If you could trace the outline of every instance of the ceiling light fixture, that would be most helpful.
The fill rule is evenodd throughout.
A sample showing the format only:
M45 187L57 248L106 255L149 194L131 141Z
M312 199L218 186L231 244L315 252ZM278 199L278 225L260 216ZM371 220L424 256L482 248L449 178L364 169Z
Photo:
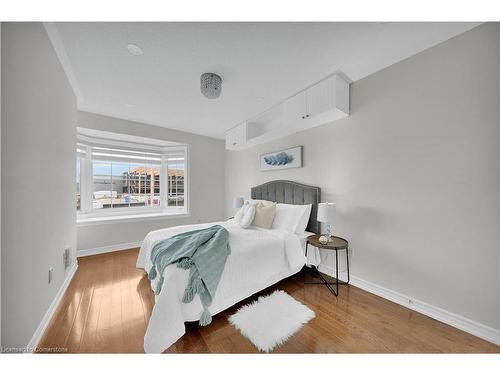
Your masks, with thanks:
M139 56L143 54L143 51L138 45L134 44L128 44L127 47L127 49L132 55Z
M203 73L200 78L200 88L201 92L206 98L211 99L215 99L219 97L222 89L221 84L222 86L222 78L218 75L214 73Z

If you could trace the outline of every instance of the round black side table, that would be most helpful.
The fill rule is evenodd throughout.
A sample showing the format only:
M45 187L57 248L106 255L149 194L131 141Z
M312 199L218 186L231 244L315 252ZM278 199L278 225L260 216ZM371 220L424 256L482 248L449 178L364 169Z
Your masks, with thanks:
M320 243L319 240L320 235L312 235L307 237L306 244L306 258L307 256L308 246L311 245L316 247L320 249L335 251L335 269L336 271L335 282L328 282L324 277L318 270L316 266L311 266L314 272L321 280L321 282L306 282L306 284L322 284L326 286L336 297L339 293L339 285L345 285L349 284L350 280L349 265L349 245L347 240L340 237L333 236L333 241L324 244ZM346 250L347 276L347 282L339 281L338 274L338 251ZM336 285L335 289L331 286Z

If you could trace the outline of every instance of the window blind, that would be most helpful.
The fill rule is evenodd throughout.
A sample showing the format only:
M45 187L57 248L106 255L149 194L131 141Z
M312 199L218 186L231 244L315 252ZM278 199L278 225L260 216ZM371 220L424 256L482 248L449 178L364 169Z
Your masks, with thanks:
M142 163L155 164L159 164L161 161L162 154L158 152L143 151L133 150L122 148L109 148L105 147L93 146L92 149L92 159L95 160L116 161L121 162Z

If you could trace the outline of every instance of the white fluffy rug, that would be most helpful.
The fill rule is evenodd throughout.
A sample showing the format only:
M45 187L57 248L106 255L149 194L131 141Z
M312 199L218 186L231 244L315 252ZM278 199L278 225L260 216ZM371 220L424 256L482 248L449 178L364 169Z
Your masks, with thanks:
M267 296L262 296L253 302L240 308L236 313L229 317L230 323L234 326L257 347L260 351L269 352L276 346L284 342L294 334L301 329L302 326L310 320L315 317L315 313L305 305L299 302L282 290L278 290Z

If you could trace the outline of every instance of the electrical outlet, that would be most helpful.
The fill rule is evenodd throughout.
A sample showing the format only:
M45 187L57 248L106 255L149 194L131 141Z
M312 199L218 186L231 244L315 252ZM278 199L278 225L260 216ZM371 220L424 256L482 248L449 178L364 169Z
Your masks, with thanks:
M49 267L48 274L48 283L50 284L52 281L53 277L53 273L54 269L51 267L50 269Z

